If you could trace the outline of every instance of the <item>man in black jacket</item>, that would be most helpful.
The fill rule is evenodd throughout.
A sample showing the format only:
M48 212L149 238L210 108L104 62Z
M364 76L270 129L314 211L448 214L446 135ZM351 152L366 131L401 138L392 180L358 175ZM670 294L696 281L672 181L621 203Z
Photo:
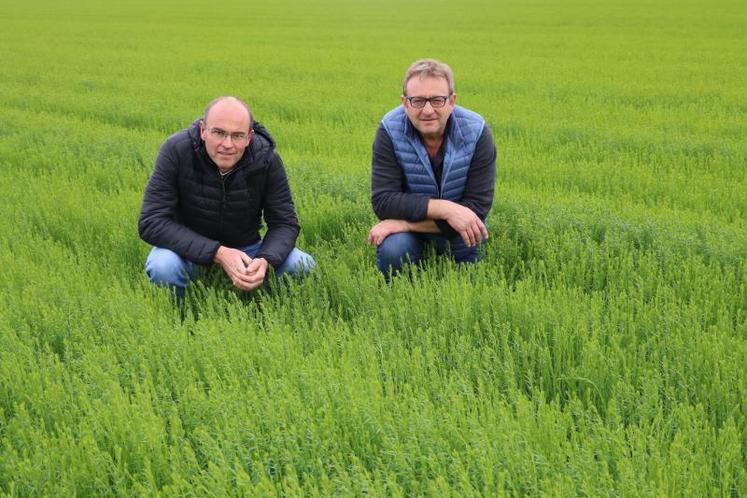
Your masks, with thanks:
M140 237L154 246L147 259L145 267L149 279L156 284L171 286L180 297L189 283L206 264L218 263L238 289L249 291L258 288L266 279L268 266L273 266L276 274L306 272L315 266L314 258L294 247L299 230L297 218L282 160L275 151L275 142L266 129L253 119L249 107L240 99L233 97L219 97L207 105L203 118L168 138L162 146L146 188L138 225ZM259 236L263 216L268 227L263 239Z

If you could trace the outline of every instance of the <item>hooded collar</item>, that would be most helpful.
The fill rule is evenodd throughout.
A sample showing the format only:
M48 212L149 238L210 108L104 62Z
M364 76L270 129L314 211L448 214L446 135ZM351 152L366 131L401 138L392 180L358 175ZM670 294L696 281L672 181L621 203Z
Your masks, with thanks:
M250 165L264 163L264 160L270 158L276 146L276 142L267 129L259 121L253 121L252 127L253 131L252 140L242 156L236 164L233 170ZM198 156L213 167L218 168L207 153L204 142L200 135L200 123L203 118L198 118L188 127L187 132L193 149Z

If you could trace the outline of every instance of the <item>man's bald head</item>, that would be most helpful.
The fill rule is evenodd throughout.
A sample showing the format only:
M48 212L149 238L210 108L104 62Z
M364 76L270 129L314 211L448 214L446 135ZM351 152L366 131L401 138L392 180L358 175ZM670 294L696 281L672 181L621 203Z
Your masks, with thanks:
M216 98L205 107L205 114L203 119L200 123L200 135L204 143L208 155L222 172L226 172L232 169L242 157L252 138L251 112L248 106L240 99L230 96Z
M249 124L249 128L251 128L252 122L252 116L250 108L244 101L237 97L233 96L222 96L214 99L205 107L203 121L208 122L209 115L214 108L218 108L222 110L229 110L234 111L243 110L246 114Z

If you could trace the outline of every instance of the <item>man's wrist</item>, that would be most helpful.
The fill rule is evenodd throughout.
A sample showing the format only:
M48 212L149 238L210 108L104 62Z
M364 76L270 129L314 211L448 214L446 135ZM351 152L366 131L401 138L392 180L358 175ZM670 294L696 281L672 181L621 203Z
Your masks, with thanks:
M220 263L224 255L227 248L225 246L219 245L214 255L213 260L214 263Z
M220 263L222 252L223 246L219 246L216 250L215 254L214 252L213 261L215 263Z
M450 210L450 206L452 202L447 200L441 199L430 199L428 202L428 209L427 211L428 219L434 220L441 219L447 219Z
M266 266L268 267L272 266L270 262L266 257L262 255L258 255L251 259L255 260L259 260L263 261Z

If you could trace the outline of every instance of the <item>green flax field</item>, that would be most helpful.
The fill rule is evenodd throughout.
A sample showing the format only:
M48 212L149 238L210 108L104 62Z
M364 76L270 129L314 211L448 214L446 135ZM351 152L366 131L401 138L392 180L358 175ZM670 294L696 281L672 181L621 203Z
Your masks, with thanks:
M180 1L0 0L0 496L393 496L747 496L747 7L743 1L471 0ZM143 191L162 140L200 116L206 103L218 95L240 95L274 136L287 170L302 229L297 245L317 258L312 276L245 295L216 270L196 282L181 307L147 281L142 266L150 248L137 237L137 222ZM371 145L381 116L398 104L404 70L421 56L442 59L454 68L459 103L485 116L498 147L498 171L484 259L467 268L446 260L431 261L386 284L365 237L376 220L370 204Z

